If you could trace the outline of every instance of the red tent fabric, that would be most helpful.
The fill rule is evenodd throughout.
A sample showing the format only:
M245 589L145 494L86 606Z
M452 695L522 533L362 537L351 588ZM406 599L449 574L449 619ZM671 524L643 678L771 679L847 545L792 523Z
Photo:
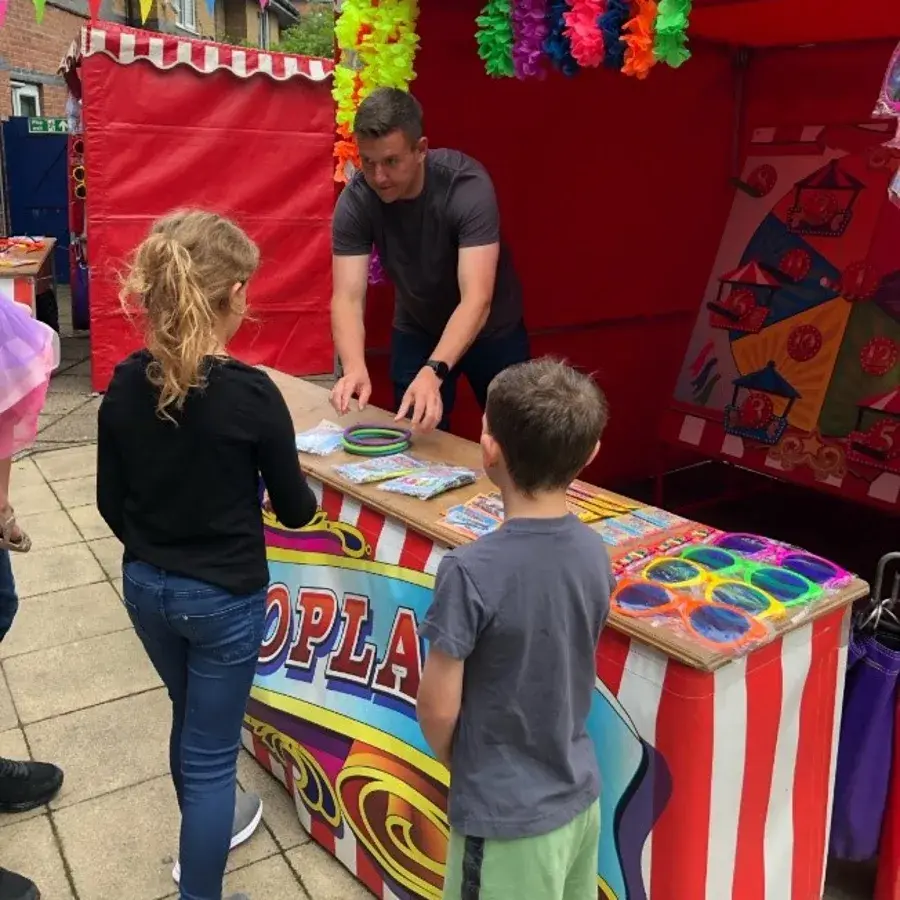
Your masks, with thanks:
M693 36L739 46L760 48L863 41L887 38L900 38L900 15L896 0L869 0L865 3L849 3L845 0L694 0L694 11L691 18L691 32Z
M84 29L82 73L86 165L88 258L91 268L92 379L95 390L104 390L116 364L140 344L140 338L118 302L119 273L155 218L177 207L203 207L233 217L260 245L263 263L249 290L252 318L237 335L231 350L249 364L266 364L298 376L330 371L334 360L327 311L330 297L330 221L334 198L332 175L333 106L330 94L331 62L270 54L105 25Z

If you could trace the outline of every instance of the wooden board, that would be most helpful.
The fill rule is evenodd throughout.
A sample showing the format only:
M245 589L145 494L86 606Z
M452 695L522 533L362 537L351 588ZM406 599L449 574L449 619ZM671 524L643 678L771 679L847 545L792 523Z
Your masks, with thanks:
M346 462L358 462L359 458L340 451L327 457L320 457L304 454L301 459L303 469L312 476L379 512L397 519L424 535L451 548L469 542L467 537L443 525L440 517L448 508L465 502L478 494L496 489L483 473L473 485L453 491L429 501L383 491L375 485L356 485L335 474L334 467ZM342 418L335 413L329 402L329 392L324 388L273 370L265 369L281 391L289 408L296 432L312 428L324 419L346 426L354 424L394 424L393 414L371 406L363 413L355 411ZM672 630L612 613L609 625L658 649L670 657L692 667L712 672L733 660L733 656L709 650ZM415 437L412 452L418 459L468 467L481 472L481 453L478 445L450 434L437 432ZM863 580L856 579L841 591L809 608L809 613L801 618L787 619L777 624L770 642L778 637L867 595L870 588ZM605 492L611 499L628 503L635 502L610 492Z
M43 247L39 250L29 253L18 247L11 248L10 250L0 254L0 278L19 277L36 277L40 275L44 267L54 250L56 243L56 238L42 238ZM14 265L3 264L5 261Z

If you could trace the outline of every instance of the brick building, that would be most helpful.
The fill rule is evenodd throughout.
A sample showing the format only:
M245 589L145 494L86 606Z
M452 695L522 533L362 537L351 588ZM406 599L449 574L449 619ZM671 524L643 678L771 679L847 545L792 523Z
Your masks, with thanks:
M15 115L64 116L67 90L57 72L60 61L88 18L87 0L47 0L43 22L38 25L32 0L10 0L5 22L0 28L0 120ZM268 47L277 42L281 30L299 20L298 7L304 6L309 0L299 0L296 6L291 0L271 0L264 12L256 0L215 0L215 14L210 15L205 0L157 0L147 22L141 26L138 0L104 0L100 15L101 20L123 23L154 30L263 47Z

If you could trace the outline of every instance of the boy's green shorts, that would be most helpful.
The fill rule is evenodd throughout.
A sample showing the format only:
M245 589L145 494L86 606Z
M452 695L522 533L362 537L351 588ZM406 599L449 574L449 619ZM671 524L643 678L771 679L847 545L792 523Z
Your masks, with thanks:
M600 830L599 803L594 803L571 822L548 834L513 840L500 840L466 837L452 830L450 839L443 900L598 900L598 849Z

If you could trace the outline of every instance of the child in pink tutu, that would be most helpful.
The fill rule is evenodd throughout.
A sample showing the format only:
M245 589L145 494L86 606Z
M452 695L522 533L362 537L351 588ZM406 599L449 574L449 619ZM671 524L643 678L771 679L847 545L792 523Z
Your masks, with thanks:
M26 307L0 296L0 550L27 552L31 545L30 538L17 526L14 511L9 501L9 487L12 456L34 443L37 434L38 417L45 401L51 373L59 364L59 340L52 329L32 318Z

